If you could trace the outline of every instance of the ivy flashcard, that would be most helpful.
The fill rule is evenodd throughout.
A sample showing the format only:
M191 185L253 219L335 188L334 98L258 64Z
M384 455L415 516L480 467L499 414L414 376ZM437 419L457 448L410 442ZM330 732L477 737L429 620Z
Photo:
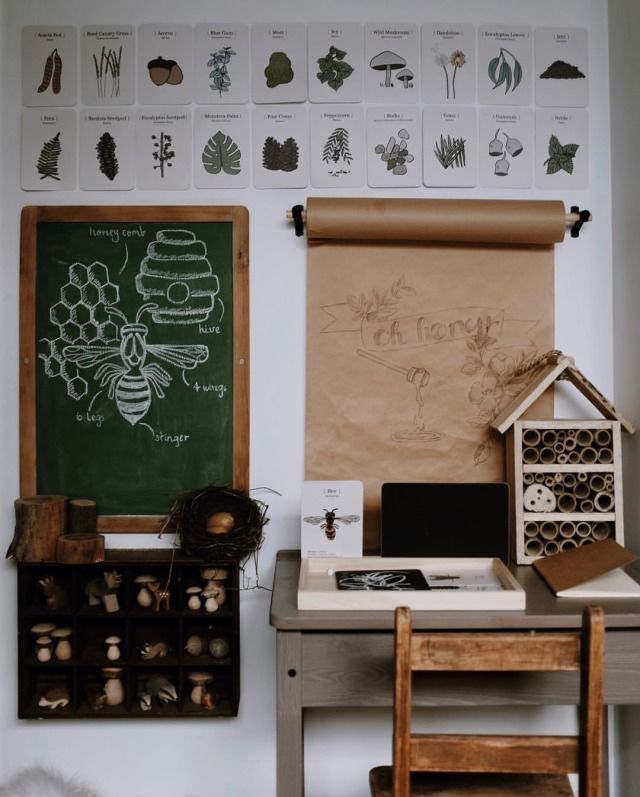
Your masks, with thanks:
M420 28L414 23L382 23L365 25L365 98L368 102L379 103L417 103L420 99Z
M183 108L160 108L143 108L138 114L136 125L136 184L139 189L160 190L186 189L190 187L190 178L192 171L192 139L190 110Z
M250 178L250 142L248 113L245 108L202 108L196 110L194 125L194 183L197 188L245 188L249 186Z
M250 66L251 56L250 49L249 26L242 24L200 24L195 27L194 70L194 96L197 103L206 105L243 104L250 100Z
M21 186L25 191L57 191L74 189L76 184L77 140L77 122L75 109L44 108L46 109L27 109L22 112Z
M155 105L190 104L192 97L193 34L191 26L184 24L175 25L143 24L138 29L138 102L144 105Z
M539 28L535 30L534 42L536 78L535 83L536 103L541 106L564 107L584 107L588 104L589 86L588 63L588 34L586 29L564 28Z
M308 24L308 54L309 100L313 103L356 103L362 101L363 91L363 65L364 51L362 26L358 23L324 23L319 22Z
M23 105L31 107L73 106L77 101L77 29L72 26L25 26L22 31L22 97Z
M588 111L581 109L539 109L536 113L535 126L536 146L535 177L536 187L546 189L585 189L588 185Z
M82 103L91 106L132 105L135 97L135 56L134 27L129 25L120 26L84 26L81 32L81 53L80 66Z
M424 184L429 187L474 187L477 183L477 125L475 108L458 106L434 106L425 108L423 121L424 163Z
M446 23L430 23L422 25L422 87L424 102L438 104L473 104L476 96L476 47L474 26L468 24Z
M530 26L485 25L480 27L478 33L478 100L483 105L527 105L531 103L533 79L532 36Z
M310 113L310 142L311 184L315 187L323 188L344 187L362 187L365 181L365 156L363 112L361 106L331 105L312 106Z
M369 108L367 114L367 179L369 187L416 187L422 185L422 138L420 113L419 108L408 106Z
M309 183L308 130L307 113L305 107L291 106L266 106L253 109L253 164L254 184L256 188L305 188Z
M80 117L79 152L79 180L80 188L86 190L130 190L134 188L135 165L134 160L134 124L131 112L127 109L106 109L101 107L94 109L85 109Z
M533 180L533 164L534 132L533 113L530 108L502 107L498 108L481 108L480 113L479 136L479 165L480 185L484 187L497 188L531 188Z
M301 103L307 100L307 33L305 23L267 23L252 25L251 38L252 68L252 94L254 103Z

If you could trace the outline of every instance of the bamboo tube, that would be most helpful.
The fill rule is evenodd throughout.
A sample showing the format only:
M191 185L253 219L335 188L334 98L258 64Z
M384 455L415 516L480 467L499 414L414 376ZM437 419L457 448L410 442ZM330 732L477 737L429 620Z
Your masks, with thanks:
M557 431L550 429L546 429L542 434L542 441L544 445L549 447L554 445L557 441Z
M565 450L570 451L570 450L574 450L576 448L576 444L575 435L573 436L567 436L567 438L565 441Z
M576 441L579 446L583 447L587 447L592 445L593 441L593 435L591 431L586 429L581 429L576 432Z
M540 462L546 464L550 464L555 462L555 453L553 448L548 447L544 447L540 449L539 456Z
M576 478L575 474L571 473L563 474L563 480L562 478L563 483L567 488L571 488L575 487L576 483Z
M595 509L600 512L607 512L611 511L614 505L614 497L612 493L604 492L598 492L595 496L594 503Z
M544 483L548 488L553 489L555 482L554 478L552 476L549 476L545 477Z
M607 447L602 447L598 452L598 461L603 464L610 464L613 460L613 450Z
M537 536L539 528L537 522L530 521L524 524L524 533L526 537L532 538Z
M580 453L580 460L582 463L589 464L595 463L598 459L598 454L596 450L592 447L585 447Z
M580 482L575 485L574 494L577 499L585 499L589 496L590 492L589 485L585 482Z
M523 448L522 457L524 464L536 464L539 460L539 453L537 449L532 447Z
M565 452L558 454L557 460L558 464L567 464L569 460L568 454Z
M579 482L584 482L588 480L588 475L586 472L582 471L577 474L577 478Z
M537 473L534 475L534 479L535 483L543 483L544 481L544 474L542 473Z
M571 521L562 521L559 528L559 532L561 537L566 538L571 538L575 536L576 530L575 524Z
M539 430L535 429L527 429L523 431L522 436L523 443L527 446L537 446L540 441L540 434Z
M554 444L553 449L556 454L559 454L565 451L565 446L563 442L558 441Z
M599 522L594 524L592 532L593 537L597 540L601 540L605 539L609 537L609 527L607 523L603 522Z
M580 502L580 511L584 513L590 513L594 511L594 502L590 499L585 499Z
M585 521L579 521L576 525L576 534L580 537L588 537L591 532L591 527L589 523Z
M572 539L563 539L560 543L560 550L563 551L570 549L577 548L577 543Z
M558 523L554 521L544 521L540 527L540 535L543 539L547 540L551 540L555 539L558 535L559 531Z
M550 540L544 544L543 550L546 556L551 556L557 554L559 551L559 547L558 543L554 540Z
M562 483L563 478L563 474L559 472L557 472L553 474L553 478L556 483Z
M569 464L578 464L580 461L580 455L577 450L573 450L568 453L568 460Z
M567 438L570 439L575 439L576 435L576 430L574 429L568 429L566 430Z
M534 483L534 475L530 473L526 473L524 474L523 475L523 484L528 486Z
M610 493L614 492L614 486L613 482L605 482L605 486L604 488L606 492L610 492Z
M556 482L553 485L553 491L556 496L558 496L565 492L564 484Z
M614 476L612 473L608 473L604 475L605 481L606 485L613 485L614 483Z
M558 496L557 503L558 510L562 512L571 512L575 511L576 506L577 502L574 494L566 492L564 492Z
M543 553L543 545L541 541L537 539L528 539L525 544L525 555L534 557L539 556Z
M595 492L601 492L605 489L606 483L604 477L600 474L593 474L589 479L589 485L591 490Z
M599 446L604 447L611 445L612 438L610 430L606 429L598 429L595 433L595 441Z
M593 542L593 539L590 537L584 537L579 540L579 547L589 544Z

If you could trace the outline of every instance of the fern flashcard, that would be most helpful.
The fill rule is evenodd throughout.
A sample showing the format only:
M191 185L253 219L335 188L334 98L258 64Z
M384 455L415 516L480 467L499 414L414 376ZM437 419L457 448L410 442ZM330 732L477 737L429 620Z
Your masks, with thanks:
M24 26L22 33L22 104L29 107L73 106L77 101L77 29L72 26L33 26Z
M429 187L473 187L477 185L477 129L476 110L472 107L450 106L426 106L423 116L424 184Z
M365 153L363 111L359 105L317 105L310 108L311 185L319 188L360 187L365 184Z
M367 112L367 133L366 137L367 159L367 182L370 187L417 187L422 185L422 122L419 109L411 106L371 107Z
M138 189L165 190L188 189L191 185L192 157L192 142L190 110L182 107L172 108L143 108L137 115L135 136L136 140L135 148L136 184Z
M195 26L194 43L194 98L197 103L205 105L215 105L244 104L250 100L250 50L249 27L243 24L202 24Z
M69 190L76 188L76 171L77 129L76 112L72 109L48 109L23 109L22 122L21 182L23 190L42 191L52 191Z
M478 101L484 105L529 105L532 98L533 77L532 38L531 27L524 25L484 25L478 29Z
M134 121L129 109L94 108L82 111L80 117L79 146L79 185L82 190L130 190L134 188L135 180L134 145Z
M246 108L229 108L223 109L204 108L196 110L194 124L194 183L197 188L245 188L249 186L250 178L250 145L249 120Z

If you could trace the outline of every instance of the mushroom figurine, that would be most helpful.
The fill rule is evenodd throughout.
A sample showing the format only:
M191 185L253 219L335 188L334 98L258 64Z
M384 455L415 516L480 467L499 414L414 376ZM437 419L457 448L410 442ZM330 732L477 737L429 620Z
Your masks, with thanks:
M121 638L116 635L109 635L105 640L105 644L107 647L106 656L109 661L116 661L120 658L121 654L119 646L121 642Z
M395 53L387 50L380 53L373 57L370 62L370 66L372 69L385 72L385 77L384 86L389 87L393 85L391 82L391 71L402 68L406 66L406 60L402 57Z
M144 608L149 608L152 604L154 599L148 585L157 581L156 576L144 574L141 574L135 578L135 583L139 586L139 590L136 596L136 601L138 605Z
M36 647L36 656L39 652L38 639L44 637L49 637L51 633L56 627L53 623L42 622L34 625L30 629L35 638L34 643Z
M52 629L50 636L56 642L54 653L55 658L60 661L67 661L71 659L72 655L72 648L69 640L72 634L72 628L64 627Z
M204 695L207 691L207 685L213 681L213 675L207 672L197 671L189 674L188 679L192 686L190 697L191 702L195 705L201 705Z
M188 608L194 611L199 611L202 607L202 603L201 599L202 587L196 586L191 586L187 588L186 593L188 597L187 604Z
M123 667L106 667L101 669L101 673L105 679L104 694L104 702L109 706L117 706L123 704L125 697L125 692L121 677L123 671Z
M206 612L211 613L216 612L220 605L217 599L219 595L219 591L214 585L218 582L210 582L202 591L202 596L205 600L204 607Z
M50 661L52 656L52 649L53 641L50 636L39 636L36 640L36 656L39 662L44 663Z

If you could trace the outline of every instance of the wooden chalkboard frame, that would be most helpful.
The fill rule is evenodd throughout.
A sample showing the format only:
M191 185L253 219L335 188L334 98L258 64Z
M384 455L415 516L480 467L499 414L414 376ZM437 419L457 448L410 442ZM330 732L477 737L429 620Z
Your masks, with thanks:
M249 288L248 281L249 219L247 208L240 206L30 206L23 208L21 216L20 287L20 493L22 497L37 494L36 429L36 289L38 225L45 222L94 223L232 223L233 315L233 375L232 486L241 490L248 490L249 468ZM116 515L98 515L98 530L104 533L158 533L165 517L156 515L131 515L124 513Z

